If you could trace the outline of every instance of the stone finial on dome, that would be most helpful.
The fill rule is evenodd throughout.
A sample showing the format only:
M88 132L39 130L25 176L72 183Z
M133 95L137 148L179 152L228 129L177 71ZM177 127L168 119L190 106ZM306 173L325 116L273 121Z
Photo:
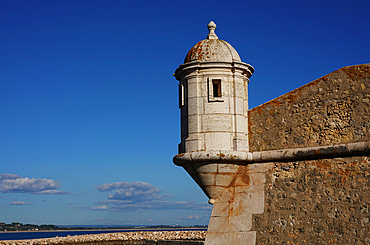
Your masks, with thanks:
M207 39L218 39L218 37L215 33L215 28L217 27L215 23L213 21L209 21L211 22L207 25L208 30L209 28L209 33L207 37Z

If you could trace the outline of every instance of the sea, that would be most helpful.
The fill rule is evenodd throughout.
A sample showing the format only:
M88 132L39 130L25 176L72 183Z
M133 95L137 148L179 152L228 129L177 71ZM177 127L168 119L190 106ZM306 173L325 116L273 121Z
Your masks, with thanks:
M58 237L62 237L79 235L98 234L107 233L128 232L151 231L163 231L186 230L202 230L206 231L208 229L203 229L199 228L201 229L148 229L142 230L144 229L138 230L133 229L117 230L108 230L110 229L104 230L79 230L57 231L34 231L26 232L28 231L6 232L0 232L0 240L21 240L34 239Z

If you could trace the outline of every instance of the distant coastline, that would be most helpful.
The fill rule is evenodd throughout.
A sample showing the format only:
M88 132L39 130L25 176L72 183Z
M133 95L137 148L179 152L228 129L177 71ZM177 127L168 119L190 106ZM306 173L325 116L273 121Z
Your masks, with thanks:
M180 229L207 228L206 225L179 226L179 225L141 225L137 226L129 225L117 225L113 226L97 225L62 225L58 226L50 224L44 224L40 225L32 224L25 224L18 222L13 222L9 224L3 223L0 222L0 232L15 232L13 231L28 232L33 231L37 232L44 231L42 232L51 231L61 231L94 230L132 230L161 229Z
M29 232L61 232L76 231L80 232L87 231L165 231L163 230L169 231L173 231L190 230L188 231L195 230L207 230L206 226L202 227L188 227L168 228L118 228L106 228L96 229L92 228L82 229L68 229L48 230L26 230L6 231L0 231L0 233L19 233L24 232L22 233Z

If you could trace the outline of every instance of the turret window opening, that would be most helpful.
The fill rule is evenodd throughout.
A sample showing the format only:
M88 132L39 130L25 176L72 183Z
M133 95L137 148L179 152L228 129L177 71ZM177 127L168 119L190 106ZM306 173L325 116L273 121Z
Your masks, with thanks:
M208 78L208 100L209 102L224 101L223 97L222 84L222 79L214 79Z
M179 84L179 108L183 107L185 104L185 91L184 86L181 82L181 84Z
M213 90L213 96L214 98L218 97L222 97L221 84L221 80L219 79L214 79L212 80Z

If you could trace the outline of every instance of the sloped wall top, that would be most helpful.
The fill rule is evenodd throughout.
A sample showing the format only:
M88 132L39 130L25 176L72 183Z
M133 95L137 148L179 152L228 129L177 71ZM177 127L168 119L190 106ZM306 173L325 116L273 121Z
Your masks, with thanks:
M345 143L363 142L370 140L370 64L359 65L344 67L277 98L252 109L249 112L249 133L250 151L259 151L306 147L311 147Z

